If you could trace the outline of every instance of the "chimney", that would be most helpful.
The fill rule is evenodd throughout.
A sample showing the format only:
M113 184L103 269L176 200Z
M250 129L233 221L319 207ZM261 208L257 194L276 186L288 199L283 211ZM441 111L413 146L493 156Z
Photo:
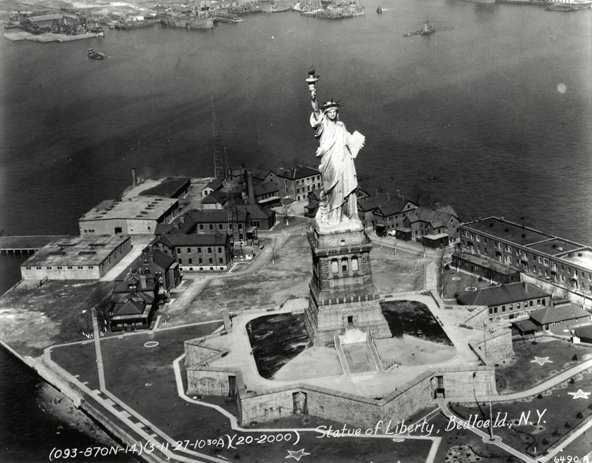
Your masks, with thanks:
M140 278L140 288L142 289L146 289L146 277L145 275L141 275Z
M247 184L248 200L248 204L251 205L255 205L255 200L253 188L252 174L251 171L247 171Z
M132 185L133 187L137 186L137 183L136 172L135 168L132 168Z

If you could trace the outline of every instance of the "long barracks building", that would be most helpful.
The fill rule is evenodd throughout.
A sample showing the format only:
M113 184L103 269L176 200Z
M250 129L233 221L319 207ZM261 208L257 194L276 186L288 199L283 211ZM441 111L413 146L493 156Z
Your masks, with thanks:
M588 246L571 241L496 217L489 217L460 225L460 246L463 251L479 255L503 264L508 267L519 270L523 280L535 279L548 285L548 289L583 298L583 302L592 301L592 249Z

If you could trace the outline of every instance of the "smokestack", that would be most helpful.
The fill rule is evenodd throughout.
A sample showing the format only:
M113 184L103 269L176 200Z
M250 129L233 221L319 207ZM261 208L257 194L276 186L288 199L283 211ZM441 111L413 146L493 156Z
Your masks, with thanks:
M135 168L132 168L132 186L135 187L137 185L136 172Z
M248 200L248 204L251 205L255 205L255 200L253 188L252 174L251 171L247 171L247 184Z

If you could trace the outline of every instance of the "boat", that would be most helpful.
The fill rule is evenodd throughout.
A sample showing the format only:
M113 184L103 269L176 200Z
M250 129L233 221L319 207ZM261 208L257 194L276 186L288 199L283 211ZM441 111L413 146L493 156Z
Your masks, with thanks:
M103 60L105 57L106 56L102 53L96 51L95 52L93 48L89 48L87 54L89 58L96 60Z
M435 32L436 31L434 27L427 21L424 25L420 30L404 34L404 37L408 37L416 35L422 35L422 36L431 34Z
M379 6L378 6L376 11L378 15L379 14L382 14L383 11L381 7Z
M103 27L94 27L90 29L90 32L98 34L99 37L104 37L105 35L104 30L101 28Z

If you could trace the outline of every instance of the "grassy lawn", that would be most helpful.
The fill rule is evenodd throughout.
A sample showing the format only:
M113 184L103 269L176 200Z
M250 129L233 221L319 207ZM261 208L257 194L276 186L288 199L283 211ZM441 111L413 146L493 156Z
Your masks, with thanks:
M80 314L92 305L91 301L93 292L98 288L100 283L93 281L47 281L43 286L28 288L19 286L9 293L0 298L0 338L22 355L38 356L42 354L43 349L52 345L84 340L87 339L81 334L80 319Z
M419 441L396 443L389 439L317 438L318 434L300 433L300 443L294 445L296 434L287 431L276 433L263 432L239 433L230 430L230 425L227 419L216 411L203 406L190 404L177 396L172 361L183 352L183 340L197 337L212 331L216 325L201 326L132 335L101 341L108 389L160 429L178 441L189 441L188 449L192 451L196 440L224 438L224 448L211 445L195 450L211 455L222 455L231 461L266 462L282 461L289 455L288 450L297 451L302 449L328 463L368 461L389 463L395 458L411 463L423 463L428 454L431 442ZM237 409L225 398L206 397L207 402L219 404L231 412ZM247 444L238 445L238 438L250 436L255 440ZM157 348L145 348L144 343L150 340L160 342ZM282 419L275 423L262 423L264 427L282 427ZM238 436L232 441L235 448L227 448L228 436ZM317 426L328 421L314 419L313 423ZM281 433L282 442L274 442ZM289 435L289 442L282 439ZM258 445L257 440L266 441Z
M503 366L496 369L496 381L498 392L502 394L518 392L530 388L534 385L577 363L586 354L592 353L592 349L572 344L568 342L551 338L537 338L535 342L531 341L514 342L513 346L516 357L516 361L507 366ZM545 363L541 365L533 361L536 357L548 357L552 363ZM577 360L573 360L576 355Z
M568 393L574 393L581 389L588 392L592 386L592 378L589 374L585 375L579 374L573 381L568 381L533 398L507 403L494 403L492 408L494 417L499 413L502 418L507 411L507 423L512 426L498 427L494 428L494 434L499 435L505 443L522 452L527 453L533 456L536 447L536 455L541 455L544 451L571 431L579 424L592 414L592 400L576 399ZM489 416L489 407L486 402L479 407L462 404L456 404L450 407L457 415L467 418L471 415L477 415L481 418ZM521 416L526 418L520 423Z
M263 316L250 321L247 325L250 343L253 349L253 356L260 375L267 379L272 379L279 369L304 350L310 342L308 334L304 325L304 314L282 314L276 315Z
M401 338L404 335L410 335L418 338L451 346L453 345L448 337L427 306L419 302L413 301L393 301L389 302L381 302L381 306L382 312L388 323L393 337Z
M440 431L437 435L442 438L434 461L448 463L467 463L475 461L480 461L488 463L504 463L513 462L517 463L520 461L495 445L484 443L481 437L466 429L445 431L449 419L440 413L429 422L434 424L434 429ZM470 450L464 452L465 458L452 458L460 449L467 450L467 446ZM466 453L480 457L480 460L466 458Z
M96 359L96 353L94 341L82 344L76 344L67 346L55 347L51 349L51 358L56 363L74 376L78 375L78 380L84 383L92 390L100 389Z

